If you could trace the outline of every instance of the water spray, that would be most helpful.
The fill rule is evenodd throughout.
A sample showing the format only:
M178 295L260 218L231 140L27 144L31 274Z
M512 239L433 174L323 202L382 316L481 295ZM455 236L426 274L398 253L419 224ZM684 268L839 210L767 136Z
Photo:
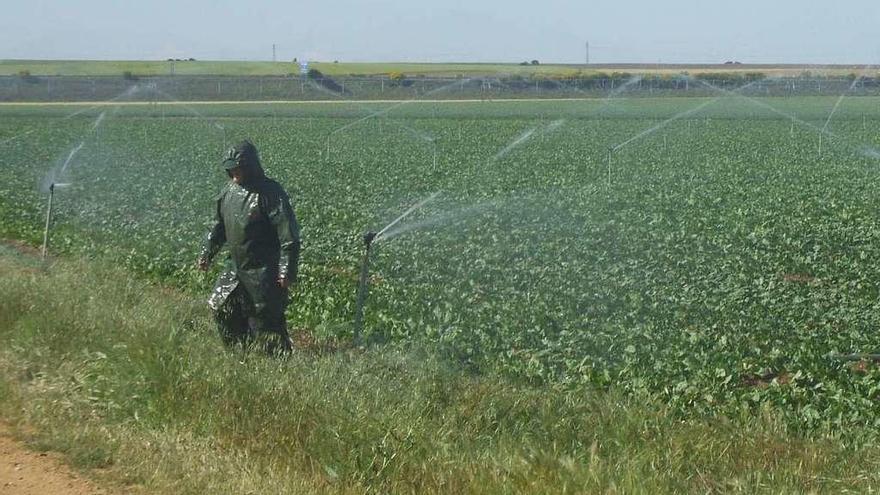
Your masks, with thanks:
M426 133L420 132L406 125L392 120L388 121L398 127L401 132L406 132L414 136L418 139L431 145L433 150L433 162L436 169L437 150L435 142L436 138ZM372 114L331 131L327 136L326 141L326 152L327 160L330 161L331 151L331 140L333 136L350 128L356 124L374 116L382 114L380 111ZM381 119L379 121L381 126Z
M225 127L215 122L214 125L222 134L222 138L223 146L222 151L226 151L228 146L227 133Z
M721 93L741 98L758 106L783 117L792 119L792 121L804 127L816 130L825 135L831 138L842 139L846 139L824 128L798 118L797 114L790 114L764 102L740 93L745 89L759 81L755 81L732 91L715 86L699 78L694 80L704 85L708 88Z
M362 238L365 249L361 265L356 303L356 307L353 334L353 339L354 345L359 346L361 343L361 338L363 327L363 312L368 292L369 272L369 264L372 244L392 228L415 211L434 199L440 194L436 192L411 207L393 221L377 232L369 231L363 234Z
M522 133L510 143L496 153L489 161L494 162L508 154L515 149L528 141L536 132L540 132L542 143L547 134L554 131L563 125L567 121L564 119L557 119L545 125L543 122L543 115L542 113L541 120L538 126L530 128Z
M81 141L76 147L71 150L66 159L63 163L61 169L60 167L59 175L63 175L66 170L70 164L75 155L81 150L85 143L85 141Z
M822 133L826 132L831 121L841 105L846 96L856 88L861 79L865 77L872 67L872 65L867 65L859 76L854 79L851 84L837 99L822 128Z
M331 139L336 134L342 132L367 120L378 117L384 117L393 110L403 105L421 100L417 96L407 100L400 101L385 108L377 111L368 107L347 99L334 92L322 87L313 81L310 81L311 86L318 90L343 101L347 101L367 111L367 115L331 131L326 138L326 158L329 162L331 153ZM431 136L427 136L403 124L389 120L389 122L423 140L431 143L433 147L433 158L434 166L436 169L437 154L435 138ZM423 94L422 96L428 96L445 90L470 80L469 78L462 81L453 83L434 89ZM379 123L380 134L384 134L381 119ZM309 128L312 129L312 119L309 117Z
M628 139L614 146L612 150L616 151L626 146L635 141L652 134L657 131L676 121L689 116L720 100L721 96L716 98L702 102L701 104L693 108L681 112L649 128L642 131ZM742 90L745 86L739 89Z
M10 137L0 142L0 146L8 143L24 137L37 131L53 127L59 122L63 122L85 113L112 103L132 95L139 90L139 86L135 85L109 100L100 102L72 112L57 120L43 125L39 128L35 128ZM100 120L93 125L93 129L100 124ZM104 118L100 117L101 121Z

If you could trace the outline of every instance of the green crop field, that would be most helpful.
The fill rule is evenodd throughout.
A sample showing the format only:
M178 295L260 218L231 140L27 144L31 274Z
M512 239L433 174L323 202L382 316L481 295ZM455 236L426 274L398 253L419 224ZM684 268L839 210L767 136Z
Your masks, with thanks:
M242 76L299 74L300 67L293 62L239 61L118 61L77 60L1 60L0 65L0 75L16 75L25 70L33 75L96 76L120 76L127 71L140 76L165 75L215 75ZM531 66L523 66L516 64L488 64L472 63L468 64L440 63L347 63L313 62L309 65L328 75L373 75L400 72L411 75L429 75L440 76L510 74L574 73L582 67L554 64Z
M864 73L869 66L855 65L809 66L775 65L624 64L602 65L557 64L523 65L516 63L417 63L395 62L349 62L311 61L309 66L331 76L362 75L386 75L395 71L411 76L435 76L452 77L459 76L544 75L563 76L581 73L606 72L625 72L641 74L720 73L760 72L770 76L798 76L806 71L816 75L841 76ZM268 61L234 61L100 60L7 60L0 60L0 76L17 75L24 70L35 76L120 76L127 71L138 76L191 75L258 76L299 74L299 66L291 61L272 62Z
M101 104L0 104L0 151L6 176L0 188L0 416L40 448L60 451L92 475L151 493L379 493L810 492L872 491L876 486L879 369L871 359L841 360L842 355L880 352L880 224L876 196L880 175L880 99L872 97L744 98L722 90L717 97L625 98L530 101L447 101L255 103L106 102ZM195 257L212 218L213 198L226 179L218 163L226 147L243 136L255 140L268 174L283 183L294 199L304 239L300 276L287 317L301 352L282 360L222 349L204 302L216 275L195 270ZM422 204L373 243L365 321L365 349L351 346L363 232L383 229L415 204ZM48 265L19 244L41 245L50 183L55 184Z
M369 342L387 346L425 346L475 372L487 371L531 382L616 390L633 397L654 396L683 417L714 413L734 415L776 406L791 427L804 432L841 432L851 427L880 425L877 367L834 359L832 355L880 351L878 283L880 268L880 223L876 193L880 180L880 106L875 98L750 99L727 97L588 101L234 105L0 106L0 146L6 178L0 184L0 236L41 242L49 182L58 183L50 251L110 259L136 274L207 294L213 277L194 270L195 256L211 218L212 198L225 179L217 163L225 146L245 135L255 140L269 174L291 190L305 239L300 279L288 317L295 332L322 341L345 342L351 338L361 233L382 228L413 204L433 198L375 244L365 328Z

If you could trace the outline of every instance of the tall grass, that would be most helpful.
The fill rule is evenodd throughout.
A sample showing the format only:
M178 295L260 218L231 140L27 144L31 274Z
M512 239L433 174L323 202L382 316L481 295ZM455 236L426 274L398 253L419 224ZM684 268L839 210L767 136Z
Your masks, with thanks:
M682 422L649 400L635 401L611 392L522 385L498 377L470 375L414 344L409 350L374 349L363 352L302 352L283 360L225 350L218 342L204 304L176 291L144 283L99 262L58 261L44 270L29 257L0 251L0 416L20 427L17 431L38 448L62 451L75 465L108 482L143 488L148 493L245 493L374 492L412 493L751 492L868 491L880 487L880 447L848 445L843 439L806 439L787 432L772 410L736 418L713 417Z

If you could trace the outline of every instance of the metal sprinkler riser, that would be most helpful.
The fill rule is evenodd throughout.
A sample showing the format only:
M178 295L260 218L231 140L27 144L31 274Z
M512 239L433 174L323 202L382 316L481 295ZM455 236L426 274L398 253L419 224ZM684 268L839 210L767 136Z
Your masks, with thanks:
M49 195L45 227L44 231L43 244L41 252L41 260L46 260L48 248L49 233L51 222L55 184L54 182L49 185Z
M378 235L376 232L368 231L362 237L365 249L360 272L358 289L356 303L356 309L353 333L353 341L355 345L360 345L363 326L363 312L368 290L369 272L369 265L371 246Z

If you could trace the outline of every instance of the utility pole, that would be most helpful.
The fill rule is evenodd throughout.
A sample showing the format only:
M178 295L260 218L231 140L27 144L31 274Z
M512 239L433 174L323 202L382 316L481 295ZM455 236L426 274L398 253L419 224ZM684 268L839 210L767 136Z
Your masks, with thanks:
M272 61L275 62L276 62L276 44L273 43L272 48Z

